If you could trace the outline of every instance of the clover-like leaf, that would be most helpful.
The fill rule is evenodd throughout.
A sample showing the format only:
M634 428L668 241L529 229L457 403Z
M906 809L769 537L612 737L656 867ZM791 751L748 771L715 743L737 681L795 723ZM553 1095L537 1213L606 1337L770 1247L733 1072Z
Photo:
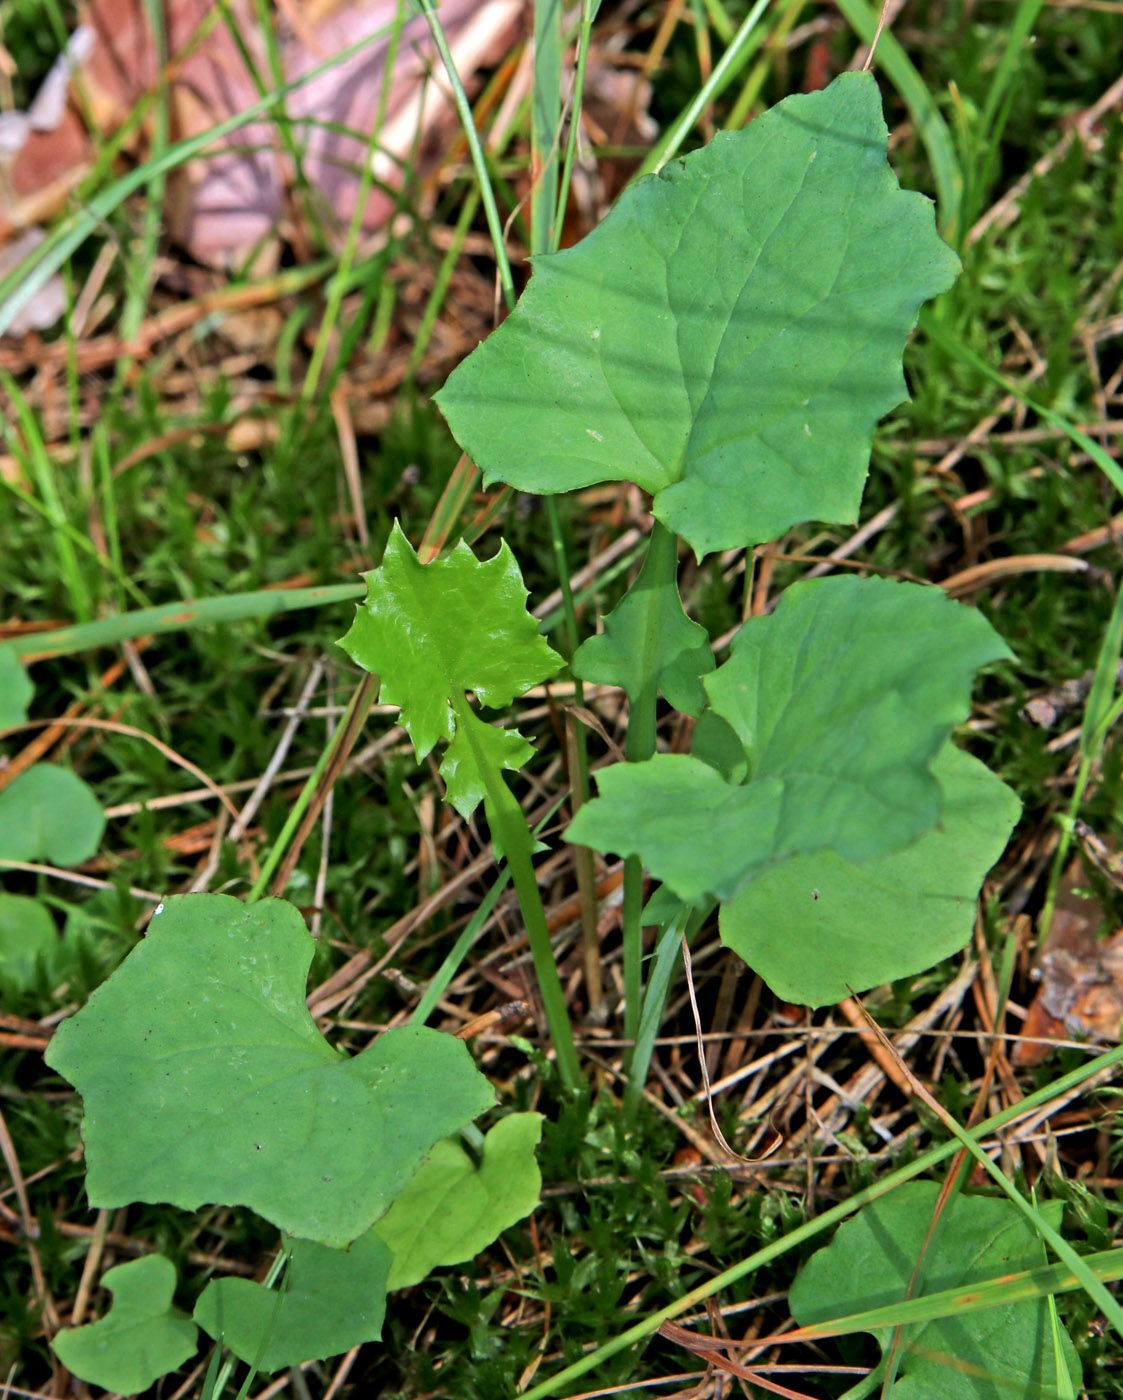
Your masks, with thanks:
M60 1025L47 1052L47 1062L72 1082L84 1098L88 1196L92 1205L114 1207L134 1201L167 1202L188 1210L210 1202L247 1205L292 1235L342 1247L369 1229L412 1175L431 1146L494 1104L494 1095L460 1040L422 1027L391 1029L350 1059L324 1040L305 1006L305 984L315 944L294 906L272 898L248 906L229 896L199 894L172 898L154 916L147 936L79 1013Z
M721 940L754 969L780 998L810 1006L833 1004L850 994L927 969L967 944L975 924L977 892L987 872L1000 855L1021 809L1015 794L983 764L948 743L933 762L933 775L943 788L944 802L939 826L902 851L857 864L830 850L793 858L760 873L720 910Z
M172 1306L176 1277L174 1265L165 1256L149 1255L107 1270L101 1281L113 1295L113 1306L99 1322L59 1332L51 1346L65 1367L79 1379L127 1396L148 1389L157 1379L182 1365L197 1349L197 1328L188 1316Z
M10 648L0 646L0 730L21 725L27 719L28 707L35 689L25 666Z
M478 1167L456 1140L447 1139L437 1143L415 1176L374 1229L394 1254L389 1283L391 1291L417 1283L436 1267L468 1261L494 1241L507 1228L530 1213L537 1204L542 1183L534 1152L541 1135L542 1116L536 1113L514 1113L504 1118L487 1133Z
M969 1295L960 1314L908 1327L903 1334L899 1375L888 1395L897 1400L997 1400L1003 1396L1054 1395L1057 1375L1046 1298L972 1309ZM913 1181L870 1204L838 1228L830 1244L813 1255L804 1266L788 1296L792 1314L803 1327L904 1300L936 1209L940 1187L933 1183ZM1026 1218L1006 1199L954 1195L938 1223L934 1246L926 1253L922 1290L911 1297L962 1287L968 1295L973 1284L1044 1264L1044 1249ZM1080 1360L1069 1338L1062 1333L1063 1356L1077 1393L1081 1385ZM1051 1201L1039 1209L1053 1227L1060 1226L1061 1204ZM884 1350L892 1338L892 1327L873 1333Z
M526 609L527 594L515 559L504 542L495 558L480 563L462 541L446 558L423 565L395 522L380 568L366 574L368 597L358 606L354 624L339 643L363 669L380 674L382 700L401 706L401 719L421 759L443 738L453 743L443 771L449 784L449 799L464 816L470 814L484 793L484 781L468 743L457 743L459 724L455 707L463 707L465 691L473 691L487 707L504 707L525 690L555 673L562 660L538 634L537 625ZM533 750L519 735L509 731L488 743L489 756L509 768L519 768Z
M224 1278L209 1282L194 1310L194 1320L213 1338L220 1341L242 1360L264 1371L275 1371L311 1360L325 1359L382 1336L391 1251L377 1235L368 1232L344 1251L303 1240L293 1241L285 1276L278 1288L270 1289L246 1279Z
M923 302L952 284L959 262L937 236L932 206L922 195L901 191L886 161L887 135L875 79L864 73L842 75L824 91L789 97L738 132L720 133L705 147L629 188L600 226L573 248L534 260L534 276L513 314L451 376L436 399L457 439L490 480L537 492L566 491L601 481L632 480L654 495L654 514L699 554L773 539L801 520L856 521L875 421L907 396L900 356Z
M686 616L675 580L661 580L650 553L635 581L617 607L604 620L604 633L587 639L573 655L573 673L592 683L621 686L634 702L643 691L647 677L654 677L659 690L676 709L696 717L702 712L707 698L699 677L713 670L715 664L706 630Z
M106 823L104 814L91 789L72 771L54 764L42 763L34 765L14 780L0 794L0 858L19 861L46 860L60 866L74 866L96 854Z
M639 856L684 901L697 902L709 894L728 901L757 873L788 858L830 848L849 861L869 860L904 849L938 822L943 797L930 765L954 725L966 717L973 669L1011 654L981 614L950 601L938 590L877 579L831 578L791 586L772 615L751 620L738 632L730 660L703 681L716 715L730 726L744 750L748 781L735 786L698 757L660 754L645 763L617 764L598 773L599 797L584 806L569 828L568 839L601 851Z

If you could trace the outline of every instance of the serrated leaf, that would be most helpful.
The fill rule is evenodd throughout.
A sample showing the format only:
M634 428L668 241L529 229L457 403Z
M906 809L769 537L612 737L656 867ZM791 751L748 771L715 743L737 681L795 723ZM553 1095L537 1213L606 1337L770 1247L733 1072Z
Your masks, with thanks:
M27 897L0 893L0 981L24 990L34 984L37 966L47 963L60 945L55 923L48 909L37 900Z
M876 419L907 397L900 356L923 302L951 285L960 265L937 235L930 201L900 189L886 161L887 135L876 82L870 74L845 74L821 92L790 97L737 132L720 133L703 149L630 187L600 226L574 248L533 260L534 277L514 312L451 376L437 398L455 437L490 480L537 492L567 491L602 481L631 480L653 494L655 516L690 542L697 555L773 539L801 520L856 522Z
M88 1195L92 1206L113 1207L135 1201L166 1202L190 1210L207 1203L244 1204L297 1237L339 1247L361 1236L386 1209L433 1145L495 1103L493 1093L460 1040L419 1026L389 1030L360 1054L348 1059L325 1041L305 1006L306 979L315 944L294 906L272 898L248 906L229 896L197 894L168 899L154 917L146 937L78 1014L61 1024L45 1056L49 1065L70 1080L84 1097Z
M1045 1300L1018 1302L971 1311L965 1298L965 1312L905 1329L899 1376L888 1394L895 1400L994 1400L1000 1396L1050 1394L1055 1378L1054 1350ZM830 1245L814 1254L803 1267L789 1294L790 1309L800 1325L811 1325L904 1299L932 1219L940 1189L936 1183L914 1182L900 1186L839 1227ZM935 1247L925 1255L923 1294L960 1287L969 1292L971 1284L1044 1264L1044 1250L1028 1222L1007 1199L955 1195L939 1223ZM1078 1355L1066 1335L1063 1340L1069 1372L1079 1390L1082 1375ZM1039 1209L1050 1224L1060 1227L1061 1203L1052 1202ZM893 1331L887 1328L874 1333L884 1350Z
M572 665L574 674L591 683L621 686L634 702L642 692L649 677L653 677L660 692L677 710L697 718L707 701L700 677L713 670L715 664L706 630L686 616L675 580L660 583L650 554L633 584L617 607L604 620L604 633L587 639L575 652Z
M337 1355L360 1343L381 1339L391 1255L388 1247L370 1231L344 1251L295 1239L282 1285L274 1290L245 1279L225 1278L209 1282L195 1308L194 1319L213 1339L219 1340L244 1362L269 1372Z
M174 1265L161 1255L151 1255L108 1269L101 1281L115 1298L108 1314L96 1323L58 1333L51 1345L60 1361L79 1379L119 1394L133 1394L147 1389L160 1377L180 1367L197 1349L197 1329L189 1317L171 1305L176 1279Z
M375 1233L389 1246L394 1258L388 1285L391 1291L417 1283L435 1268L471 1260L511 1225L528 1215L537 1205L542 1183L534 1152L541 1135L542 1116L536 1113L516 1113L503 1118L486 1134L480 1166L475 1165L459 1143L448 1138L436 1144L423 1165L375 1228Z
M472 690L486 706L502 708L524 691L555 673L562 661L538 633L536 623L526 609L527 593L515 560L504 542L495 558L480 563L462 541L446 558L423 565L395 522L380 568L365 574L368 596L357 608L355 622L339 644L363 669L380 674L382 700L401 706L401 718L420 760L443 738L455 746L447 763L451 800L467 816L483 796L484 784L467 743L457 741L457 719L453 708ZM530 746L508 730L502 738L490 741L489 748L506 767L518 767L531 754Z
M932 773L944 791L940 825L902 852L860 863L849 862L830 850L793 858L758 875L720 911L722 941L758 973L779 998L809 1006L832 1004L855 992L924 970L963 947L973 934L978 890L988 870L1001 854L1021 807L1014 793L983 764L948 743L934 761Z
M105 817L91 789L72 771L53 764L34 764L0 793L0 857L10 860L27 861L45 860L62 867L79 864L95 855L105 827Z
M651 872L685 901L696 903L708 894L729 901L754 875L791 857L830 848L849 861L866 861L902 850L937 824L942 797L930 764L955 725L967 715L973 669L1011 654L981 614L951 602L937 590L878 579L832 578L792 585L771 616L752 619L737 634L730 660L703 681L717 716L731 727L744 750L749 780L735 787L696 756L660 754L645 763L617 764L598 773L598 798L584 806L569 828L568 839L604 852L641 856Z
M0 730L20 725L27 719L28 707L34 692L34 686L26 668L10 648L0 646Z

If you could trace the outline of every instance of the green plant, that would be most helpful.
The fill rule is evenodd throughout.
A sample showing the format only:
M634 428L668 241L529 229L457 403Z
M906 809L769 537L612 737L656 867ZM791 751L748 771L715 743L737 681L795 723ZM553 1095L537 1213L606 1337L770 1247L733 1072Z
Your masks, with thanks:
M453 375L437 402L487 480L548 494L603 480L632 480L651 493L656 524L634 589L571 661L577 676L622 686L632 703L626 763L608 768L567 834L573 842L628 856L625 1020L638 1038L629 1094L639 1092L678 952L718 901L723 938L782 994L815 1005L928 966L968 940L978 888L1018 814L1011 792L950 738L967 713L972 672L1010 654L983 618L918 585L847 579L793 585L772 617L750 619L717 669L704 630L685 616L677 588L678 538L703 555L765 542L804 520L856 520L875 421L905 395L900 358L923 301L950 285L956 266L925 201L896 187L874 79L858 74L796 99L635 187L583 245L538 262L529 291L504 326ZM144 942L54 1039L47 1060L83 1093L90 1202L103 1207L136 1200L250 1205L287 1234L275 1292L229 1280L202 1295L195 1320L251 1366L270 1368L379 1335L385 1289L478 1247L532 1204L534 1125L504 1119L480 1142L468 1125L494 1101L464 1046L419 1025L388 1032L350 1060L327 1045L302 1003L312 944L293 905L198 895L167 901ZM464 547L426 566L396 532L343 645L397 703L420 758L444 740L447 798L465 815L483 801L495 848L518 892L565 1091L584 1093L534 872L535 838L505 777L532 757L520 735L485 722L468 700L501 708L561 665L525 612L525 589L509 550L482 564ZM420 1257L409 1204L434 1190L450 1203L448 1240ZM698 721L691 755L655 753L657 695ZM894 907L923 874L923 918L909 939L894 938ZM347 1296L358 1280L371 1297L363 1316L342 1320L327 1300ZM468 1181L489 1201L487 1230L466 1232ZM642 864L666 885L643 916L638 898ZM642 925L659 928L654 967L644 990ZM521 1186L512 1201L488 1183L517 1166Z

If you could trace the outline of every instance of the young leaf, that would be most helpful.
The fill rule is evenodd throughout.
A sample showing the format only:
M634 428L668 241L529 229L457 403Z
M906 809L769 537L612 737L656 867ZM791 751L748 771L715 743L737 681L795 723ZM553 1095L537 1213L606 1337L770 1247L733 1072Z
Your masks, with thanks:
M967 944L974 926L977 893L986 873L1001 854L1021 807L1013 792L983 764L948 743L933 762L933 775L943 788L944 802L940 825L902 852L855 864L828 850L793 858L760 874L720 911L722 941L754 969L780 998L812 1006L832 1004L855 992L927 969Z
M384 1212L436 1141L455 1131L494 1103L494 1095L460 1040L419 1026L388 1031L351 1059L325 1042L305 1006L306 979L315 945L295 907L277 899L246 905L229 896L199 894L171 898L156 912L146 937L78 1014L61 1024L46 1054L47 1063L74 1084L84 1099L88 1196L93 1206L119 1206L133 1201L166 1202L190 1210L205 1203L244 1204L298 1237L341 1248L364 1233Z
M514 1113L504 1118L487 1133L478 1169L457 1141L449 1139L438 1142L415 1176L373 1230L389 1247L394 1257L388 1286L391 1291L417 1283L436 1267L468 1261L494 1241L507 1228L530 1213L537 1204L542 1183L534 1152L541 1135L542 1116L536 1113Z
M11 649L0 646L0 730L20 725L27 719L28 707L34 691L34 687L26 668Z
M632 185L600 226L574 248L534 260L534 278L511 317L453 373L436 399L458 441L491 479L533 492L562 492L602 481L631 480L653 494L655 516L687 539L698 555L776 538L797 521L856 521L875 421L907 396L901 365L903 347L923 302L952 284L959 262L937 236L930 201L900 189L886 161L887 132L873 75L843 74L824 91L790 97L737 132L720 133L703 149Z
M902 850L937 823L943 798L930 764L955 724L967 714L973 669L1011 654L981 614L950 601L938 590L875 579L829 578L789 587L772 616L752 619L737 634L730 660L704 680L714 713L732 729L744 752L749 781L734 787L698 757L664 754L644 763L614 765L598 773L599 798L585 805L569 827L568 839L598 850L640 855L650 870L685 901L696 903L708 894L728 901L756 874L791 857L830 848L849 861L865 861Z
M649 555L635 582L618 605L604 620L604 633L587 639L573 656L573 673L592 683L621 686L633 702L641 694L647 677L654 676L658 688L673 707L696 718L707 703L700 677L714 669L714 660L706 630L686 616L675 580L659 583Z
M461 731L453 706L471 689L487 707L504 708L519 694L555 673L562 663L539 633L526 608L527 593L512 553L504 542L495 558L481 563L462 542L448 557L423 565L395 522L380 568L366 574L368 597L358 606L354 624L339 644L363 669L380 674L382 700L402 707L401 720L422 760L441 738L452 742L443 769L450 802L467 817L482 798L485 785L472 749ZM513 731L497 731L494 737L476 735L496 761L516 770L532 753L530 745Z
M63 867L79 864L95 854L105 827L105 817L91 789L72 771L53 764L34 764L0 793L0 858L21 861L45 860Z
M896 1400L992 1400L1001 1395L1026 1396L1051 1393L1056 1370L1045 1299L972 1310L966 1295L963 1313L906 1329L899 1377L888 1394ZM913 1181L868 1205L838 1229L830 1245L814 1254L799 1274L789 1296L792 1315L804 1326L903 1300L932 1218L940 1188L935 1183ZM1043 1248L1026 1219L1005 1199L957 1195L948 1203L947 1216L940 1219L937 1247L926 1256L923 1293L961 1287L968 1294L973 1283L1043 1264ZM1068 1369L1078 1390L1082 1379L1079 1358L1067 1335L1063 1341ZM1056 1227L1060 1222L1060 1202L1042 1206L1042 1214ZM887 1328L873 1333L884 1350L893 1332Z
M161 1255L149 1255L107 1270L101 1281L115 1297L109 1314L96 1323L58 1333L51 1346L64 1366L80 1379L116 1393L129 1395L148 1389L157 1379L182 1365L197 1349L197 1329L189 1317L171 1305L176 1279L174 1265Z
M285 1278L276 1290L245 1279L225 1278L209 1282L193 1311L196 1323L246 1363L269 1372L336 1355L360 1343L381 1339L391 1255L382 1239L369 1232L342 1251L300 1239L293 1241Z

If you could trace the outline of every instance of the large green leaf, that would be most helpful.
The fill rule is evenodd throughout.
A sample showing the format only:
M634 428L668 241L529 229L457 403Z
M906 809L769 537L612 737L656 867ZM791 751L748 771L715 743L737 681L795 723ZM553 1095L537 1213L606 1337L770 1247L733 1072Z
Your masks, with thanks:
M384 1316L391 1251L381 1239L369 1232L344 1251L303 1240L294 1240L285 1278L276 1290L245 1279L226 1278L209 1282L193 1312L195 1320L213 1339L220 1340L239 1358L263 1371L279 1370L308 1360L329 1358L363 1342L380 1339Z
M706 630L686 616L675 579L661 580L649 555L630 590L605 620L603 633L585 640L573 657L573 673L592 683L621 686L634 702L640 695L650 677L673 707L694 717L700 714L707 700L700 677L713 670L715 665Z
M101 1281L115 1297L109 1314L96 1323L58 1333L51 1345L62 1363L79 1379L119 1394L132 1394L148 1389L157 1379L182 1365L197 1349L197 1329L188 1316L172 1306L176 1277L173 1264L161 1255L150 1255L107 1270Z
M936 234L932 205L920 195L901 191L886 161L887 135L876 82L870 74L845 74L821 92L789 97L739 132L721 133L706 147L630 188L600 226L574 248L534 260L534 277L511 317L452 374L437 400L457 439L486 475L525 490L556 493L607 480L632 480L654 495L654 513L699 554L773 539L801 520L855 521L867 470L872 430L878 418L907 396L900 355L923 302L952 284L959 262Z
M14 780L0 795L0 858L21 861L46 860L61 867L79 864L95 855L105 827L105 817L91 789L72 771L53 764L35 764Z
M504 542L495 558L481 563L462 542L446 558L423 565L396 523L379 568L364 575L369 588L352 627L339 643L362 668L380 675L382 700L402 706L401 721L409 733L419 758L424 758L441 738L451 742L442 771L447 783L449 801L467 817L484 794L484 782L476 756L452 707L463 704L465 691L473 691L483 704L501 709L518 695L556 672L562 661L541 636L526 607L527 594L515 559ZM480 732L488 725L474 724L474 741L484 747L492 761L516 770L532 754L531 746L514 731Z
M537 1204L542 1183L534 1152L541 1135L542 1116L536 1113L517 1113L506 1116L487 1133L478 1167L455 1139L438 1142L421 1168L375 1227L375 1233L389 1246L394 1258L389 1281L390 1291L420 1282L433 1268L468 1261L499 1237L503 1230L529 1214Z
M1009 1397L1055 1393L1056 1369L1046 1299L1012 1303L973 1311L966 1296L963 1313L905 1329L899 1375L889 1394L896 1400L1003 1400ZM940 1187L933 1183L913 1181L863 1208L858 1215L840 1226L830 1245L818 1251L804 1266L789 1294L792 1315L804 1326L846 1316L904 1299L934 1213ZM960 1287L968 1292L974 1283L1044 1264L1044 1250L1025 1217L1006 1199L956 1195L936 1226L938 1233L926 1256L922 1287L911 1296ZM1077 1392L1080 1388L1082 1368L1068 1336L1063 1337L1065 1360ZM1051 1202L1042 1207L1042 1214L1053 1227L1060 1227L1061 1203ZM887 1328L874 1333L884 1350L893 1332Z
M966 717L974 668L1011 654L981 614L950 601L938 590L877 579L831 578L791 586L772 615L750 620L737 635L730 660L703 681L716 716L732 729L744 753L748 781L734 786L699 757L662 754L644 763L613 765L598 773L598 798L584 806L569 828L568 839L604 851L637 856L683 900L696 903L710 895L728 901L760 871L795 856L830 848L849 861L868 861L903 849L937 824L943 796L930 765L955 724Z
M325 1042L305 1006L306 979L315 945L296 908L278 899L246 905L229 896L198 894L169 899L154 915L148 935L78 1014L60 1026L46 1054L47 1063L70 1080L84 1097L88 1198L96 1208L159 1200L190 1210L209 1202L247 1205L295 1236L334 1246L346 1246L382 1215L431 1147L494 1103L493 1092L457 1038L417 1026L391 1030L350 1059Z
M33 695L34 687L26 668L11 649L0 648L0 730L20 725L26 720L30 701Z
M793 858L756 876L720 913L722 941L748 963L782 999L813 1006L836 1003L849 994L924 970L967 944L974 928L977 894L985 874L1001 853L1021 807L1012 791L983 764L948 743L934 761L933 774L943 789L944 803L940 825L903 851L860 863L849 862L830 850Z

